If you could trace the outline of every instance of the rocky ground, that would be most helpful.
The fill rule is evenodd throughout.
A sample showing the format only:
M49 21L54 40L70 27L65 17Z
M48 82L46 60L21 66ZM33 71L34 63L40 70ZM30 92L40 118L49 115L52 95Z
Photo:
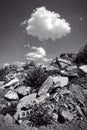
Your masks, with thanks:
M77 54L69 53L65 54L61 54L60 57L56 57L50 64L46 66L42 65L38 65L33 62L22 64L21 63L3 66L0 70L0 130L39 130L73 130L86 130L87 128L87 43L85 46L81 48Z

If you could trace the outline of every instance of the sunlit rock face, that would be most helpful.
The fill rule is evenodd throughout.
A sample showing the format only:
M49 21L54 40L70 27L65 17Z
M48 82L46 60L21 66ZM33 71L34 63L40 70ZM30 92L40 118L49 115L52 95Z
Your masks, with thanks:
M17 93L11 90L10 90L6 93L5 97L6 99L11 100L18 100L18 96Z

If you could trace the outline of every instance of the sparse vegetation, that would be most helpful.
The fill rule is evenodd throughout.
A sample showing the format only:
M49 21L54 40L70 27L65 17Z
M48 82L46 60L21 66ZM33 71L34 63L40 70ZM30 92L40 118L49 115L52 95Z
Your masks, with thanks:
M24 81L27 86L31 86L32 89L34 89L38 90L46 79L47 79L48 75L48 74L43 67L42 69L41 66L37 67L38 66L34 66L31 70L30 68L27 74L27 77L25 79L25 81Z
M42 104L38 105L36 103L33 107L32 105L32 110L31 111L28 119L32 124L34 126L38 126L36 127L42 126L46 126L51 123L51 115L48 114L48 111L46 107Z

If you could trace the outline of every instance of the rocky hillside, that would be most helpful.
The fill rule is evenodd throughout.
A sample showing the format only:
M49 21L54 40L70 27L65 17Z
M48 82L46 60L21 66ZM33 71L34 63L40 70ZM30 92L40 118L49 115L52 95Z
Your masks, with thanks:
M38 65L33 62L22 64L21 63L4 66L0 69L0 130L39 130L86 130L87 126L87 43L85 46L81 48L77 54L69 53L65 54L61 54L60 57L56 57L48 66Z

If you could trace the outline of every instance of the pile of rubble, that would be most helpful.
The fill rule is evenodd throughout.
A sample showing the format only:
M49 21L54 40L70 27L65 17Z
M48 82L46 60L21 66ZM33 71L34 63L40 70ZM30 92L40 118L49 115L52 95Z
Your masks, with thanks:
M28 70L25 69L24 64L22 65L17 66L17 67L16 71L11 68L9 72L5 75L5 80L1 81L0 82L0 114L1 114L5 115L4 120L8 120L8 122L16 122L20 124L25 121L27 123L31 122L29 120L29 114L30 116L32 110L32 106L36 105L38 106L42 104L43 106L48 108L48 114L51 115L51 119L58 123L73 122L77 120L83 120L87 118L87 45L86 45L77 53L79 54L61 54L60 58L56 57L48 66L43 67L48 74L49 72L49 75L42 85L39 89L38 91L32 90L32 86L27 86L24 81L27 76L27 71L29 71L29 69L33 69L33 66L28 66ZM12 67L10 66L12 65L8 65L8 68ZM3 68L4 70L7 66L6 66Z

